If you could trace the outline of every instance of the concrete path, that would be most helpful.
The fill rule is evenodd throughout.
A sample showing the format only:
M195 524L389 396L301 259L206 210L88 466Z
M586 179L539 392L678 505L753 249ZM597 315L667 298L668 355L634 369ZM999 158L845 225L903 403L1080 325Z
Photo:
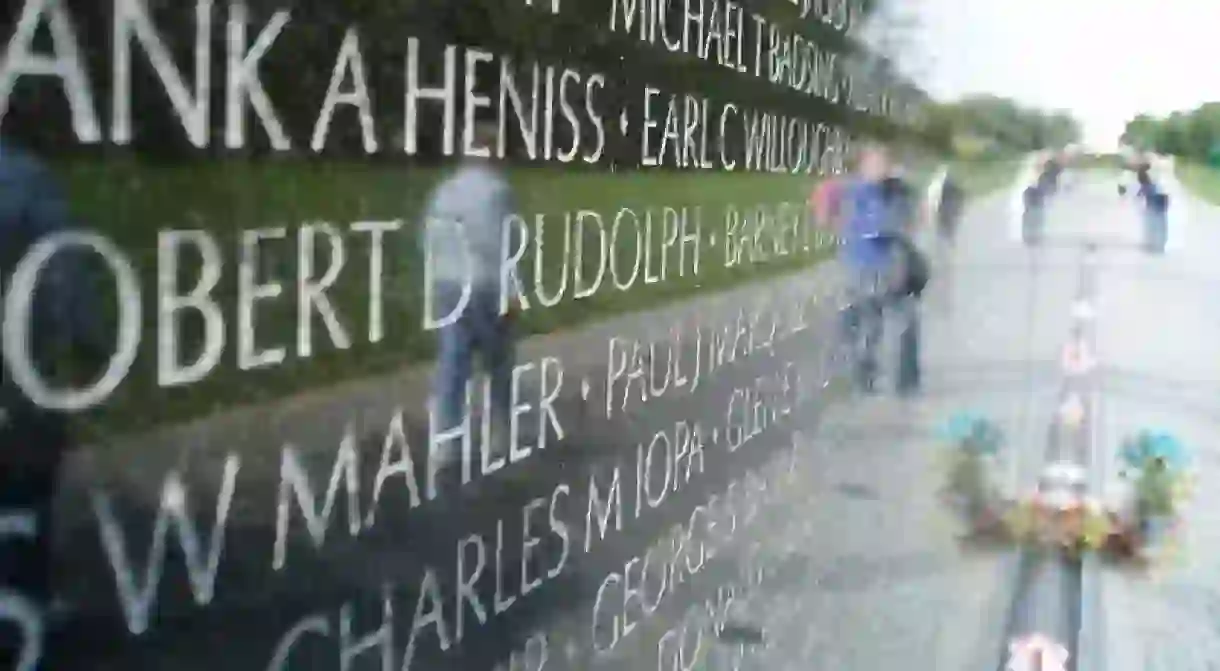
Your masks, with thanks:
M1214 297L1220 288L1220 263L1216 263L1220 240L1220 210L1192 198L1175 185L1173 226L1178 226L1180 243L1163 257L1149 257L1133 252L1107 254L1099 286L1102 297L1098 305L1100 357L1106 369L1107 387L1104 406L1106 443L1113 451L1124 436L1141 428L1160 428L1177 434L1192 450L1200 486L1184 515L1185 531L1179 558L1151 576L1106 572L1101 593L1105 632L1105 668L1117 671L1163 669L1181 671L1216 668L1220 661L1220 573L1216 572L1220 556L1220 498L1214 483L1220 478L1220 452L1215 411L1220 399L1220 360L1215 355L1215 343L1220 333L1220 313ZM1121 496L1125 488L1112 465L1109 474L1111 497ZM1114 205L1102 209L1109 218L1124 218L1129 214Z
M813 441L820 449L808 480L817 483L804 514L817 548L805 547L808 566L856 565L861 577L846 584L823 580L818 570L810 570L799 592L790 586L777 598L800 606L777 610L766 620L777 639L747 668L956 669L992 668L1000 662L1007 611L1014 597L1016 554L1010 551L965 551L955 539L960 531L937 502L942 463L937 431L952 414L965 410L983 413L999 422L1011 440L1000 469L1008 491L1028 489L1036 475L1057 396L1059 355L1069 329L1081 254L1074 246L1049 246L1034 253L1012 240L1007 229L1007 200L999 197L974 210L952 256L951 271L928 298L925 321L927 388L920 400L871 399L846 406L827 416ZM1081 205L1067 199L1050 216L1051 227L1068 237Z

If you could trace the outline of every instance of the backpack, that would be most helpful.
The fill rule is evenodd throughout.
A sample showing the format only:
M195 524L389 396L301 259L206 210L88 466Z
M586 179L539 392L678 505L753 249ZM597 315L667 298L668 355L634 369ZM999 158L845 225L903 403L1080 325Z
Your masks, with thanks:
M896 277L891 289L891 295L895 297L913 296L919 298L930 280L930 264L926 256L907 235L896 235L893 239L892 251L896 256Z
M917 215L918 203L913 189L902 178L892 177L883 182L883 196L892 215L898 220L890 232L880 237L894 259L894 272L888 293L893 297L920 296L930 280L930 264L927 258L910 237L908 233Z
M914 191L906 181L899 177L889 177L882 182L882 196L891 217L895 219L892 226L893 230L905 230L909 228L915 219L917 202Z

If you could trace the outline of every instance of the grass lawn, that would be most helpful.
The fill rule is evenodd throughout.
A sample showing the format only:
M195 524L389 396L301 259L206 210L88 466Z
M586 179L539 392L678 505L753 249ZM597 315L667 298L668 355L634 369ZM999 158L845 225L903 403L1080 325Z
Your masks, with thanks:
M1090 155L1079 158L1077 166L1079 170L1098 171L1110 173L1114 173L1121 172L1124 168L1123 158L1118 155Z
M386 372L429 359L434 335L421 329L422 277L414 232L424 199L441 174L440 170L358 163L221 162L160 166L109 159L60 164L55 167L68 186L74 213L85 225L108 235L125 250L141 278L143 333L136 363L123 385L88 423L111 433L204 415L230 406L270 399L348 379ZM811 187L809 177L745 173L631 172L613 174L515 167L511 175L523 213L548 215L542 239L545 253L541 282L552 293L562 277L561 251L567 240L562 214L586 209L600 213L608 231L619 208L628 207L641 216L648 209L659 223L661 207L700 207L703 240L699 272L652 285L639 281L628 291L615 290L607 273L601 290L587 299L573 300L570 281L567 296L555 307L535 306L521 315L524 333L553 332L592 318L645 308L700 292L715 290L807 267L830 255L826 246L760 263L725 267L725 213L734 207L745 216L757 205L802 204ZM218 240L223 262L221 280L212 293L224 314L225 344L219 365L199 383L164 389L157 385L157 234L165 229L202 229ZM327 221L343 232L354 221L403 219L401 232L386 235L383 286L384 336L379 343L368 343L369 236L344 233L345 263L329 294L353 345L344 351L331 345L321 318L313 317L313 355L303 359L297 352L297 231L304 222ZM236 293L240 235L244 229L286 227L287 238L262 243L257 281L281 281L284 293L256 307L256 338L260 348L285 347L284 363L259 370L238 370ZM999 161L963 168L967 189L977 195L1012 180L1015 163ZM194 361L201 349L203 321L187 310L181 323L182 362ZM177 273L180 292L199 282L199 256L189 249ZM98 299L114 313L113 281L99 282ZM315 250L315 275L329 264L325 240ZM596 233L586 231L586 263L596 262ZM634 244L620 243L618 252L625 268L635 256ZM651 247L658 251L661 237L658 224ZM532 270L532 244L522 268ZM719 241L714 248L707 243L713 231Z
M1020 163L1020 159L1010 159L1006 158L985 161L961 162L954 165L955 173L961 182L963 190L971 197L977 197L1011 185L1015 179Z
M1185 188L1189 190L1192 194L1211 203L1220 204L1220 170L1202 164L1180 161L1175 164L1175 174Z

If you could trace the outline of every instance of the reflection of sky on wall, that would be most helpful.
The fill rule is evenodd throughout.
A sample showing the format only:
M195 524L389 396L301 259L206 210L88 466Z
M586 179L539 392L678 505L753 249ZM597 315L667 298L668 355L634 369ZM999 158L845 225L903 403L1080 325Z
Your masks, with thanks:
M1210 57L1220 45L1220 3L1213 0L1159 0L1150 3L1131 0L897 0L918 23L910 47L915 53L913 73L936 97L954 97L968 93L985 92L1012 97L1032 106L1069 109L1083 123L1086 143L1112 147L1126 120L1140 111L1160 113L1189 108L1208 100L1220 100L1220 70Z

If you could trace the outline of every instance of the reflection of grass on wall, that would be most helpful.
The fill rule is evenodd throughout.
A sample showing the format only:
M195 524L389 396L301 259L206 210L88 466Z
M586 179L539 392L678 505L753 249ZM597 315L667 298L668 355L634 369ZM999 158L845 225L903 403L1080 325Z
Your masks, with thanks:
M434 335L421 329L422 274L415 236L425 198L440 174L440 170L372 164L242 162L154 166L109 159L104 162L76 162L58 166L81 224L110 236L127 251L141 278L144 329L137 364L105 410L104 424L123 428L200 415L222 407L279 396L364 375L387 373L430 357ZM537 306L521 315L524 333L554 332L591 318L644 308L700 291L714 290L806 266L828 256L828 249L725 268L724 213L730 205L744 212L759 204L804 203L812 184L808 176L710 172L657 172L593 173L541 168L516 168L511 175L523 213L550 215L543 241L548 250L564 246L562 214L585 209L600 213L608 229L617 210L627 206L642 215L646 208L700 206L703 216L699 276L671 277L661 285L638 282L629 291L617 291L606 277L597 295L573 301L571 284L564 300L552 309ZM222 362L200 383L163 390L156 385L156 232L167 229L204 229L217 239L225 265L220 284L213 293L224 312L226 339ZM320 319L313 318L313 355L305 360L296 355L296 233L303 222L328 221L344 232L345 265L329 294L353 344L349 350L335 350ZM260 347L284 346L288 351L283 365L252 371L237 370L236 278L240 230L286 226L288 238L263 244L258 281L279 280L285 287L280 297L257 304L256 330ZM383 290L385 335L379 344L368 343L368 235L345 233L352 221L402 219L405 227L385 240ZM184 361L193 361L199 352L203 323L187 310L180 335ZM198 282L199 259L188 249L178 276L183 291ZM316 252L315 273L326 267L329 252L323 238ZM557 255L549 257L544 271L559 272ZM552 291L559 280L544 273L543 283ZM102 282L99 295L112 294L111 282ZM718 245L708 247L710 232L716 231Z
M111 405L107 423L128 424L201 414L212 408L276 396L353 377L385 372L428 358L434 335L421 329L422 274L415 235L423 202L439 175L439 170L360 164L219 163L155 167L111 160L58 167L68 185L74 211L84 225L106 233L126 249L142 278L144 328L139 361ZM523 213L550 215L543 243L549 250L564 246L563 213L589 209L601 214L608 229L618 208L628 207L640 214L649 208L701 206L703 243L698 277L672 275L666 283L645 285L641 278L628 292L615 290L607 277L597 295L572 301L570 283L567 297L553 309L537 306L521 315L525 333L552 332L596 316L637 309L702 290L711 290L806 265L824 253L798 254L754 266L724 268L724 242L711 249L706 243L713 229L723 241L724 211L730 204L743 211L760 204L802 203L810 185L807 176L719 173L587 173L525 168L513 170L512 177ZM205 229L218 240L225 263L221 283L213 293L221 304L227 326L223 360L203 382L164 391L156 387L156 241L158 229ZM344 234L346 262L335 286L328 292L353 343L350 351L335 350L318 318L313 321L314 354L306 360L296 356L296 231L303 222L328 221L343 231L353 221L404 219L402 232L386 236L383 280L385 336L377 345L368 343L368 236ZM236 361L236 275L240 230L286 226L288 239L262 243L261 281L278 280L285 286L280 298L261 302L256 309L259 346L285 346L289 352L283 365L256 371L238 371ZM190 362L197 354L203 326L191 314L183 322L183 359ZM179 276L180 289L190 288L198 280L198 256L188 250ZM328 248L318 244L316 269L328 264ZM560 271L559 255L548 256L547 271ZM544 284L553 291L559 281L544 275ZM620 249L633 259L634 240ZM100 292L112 293L105 281Z

